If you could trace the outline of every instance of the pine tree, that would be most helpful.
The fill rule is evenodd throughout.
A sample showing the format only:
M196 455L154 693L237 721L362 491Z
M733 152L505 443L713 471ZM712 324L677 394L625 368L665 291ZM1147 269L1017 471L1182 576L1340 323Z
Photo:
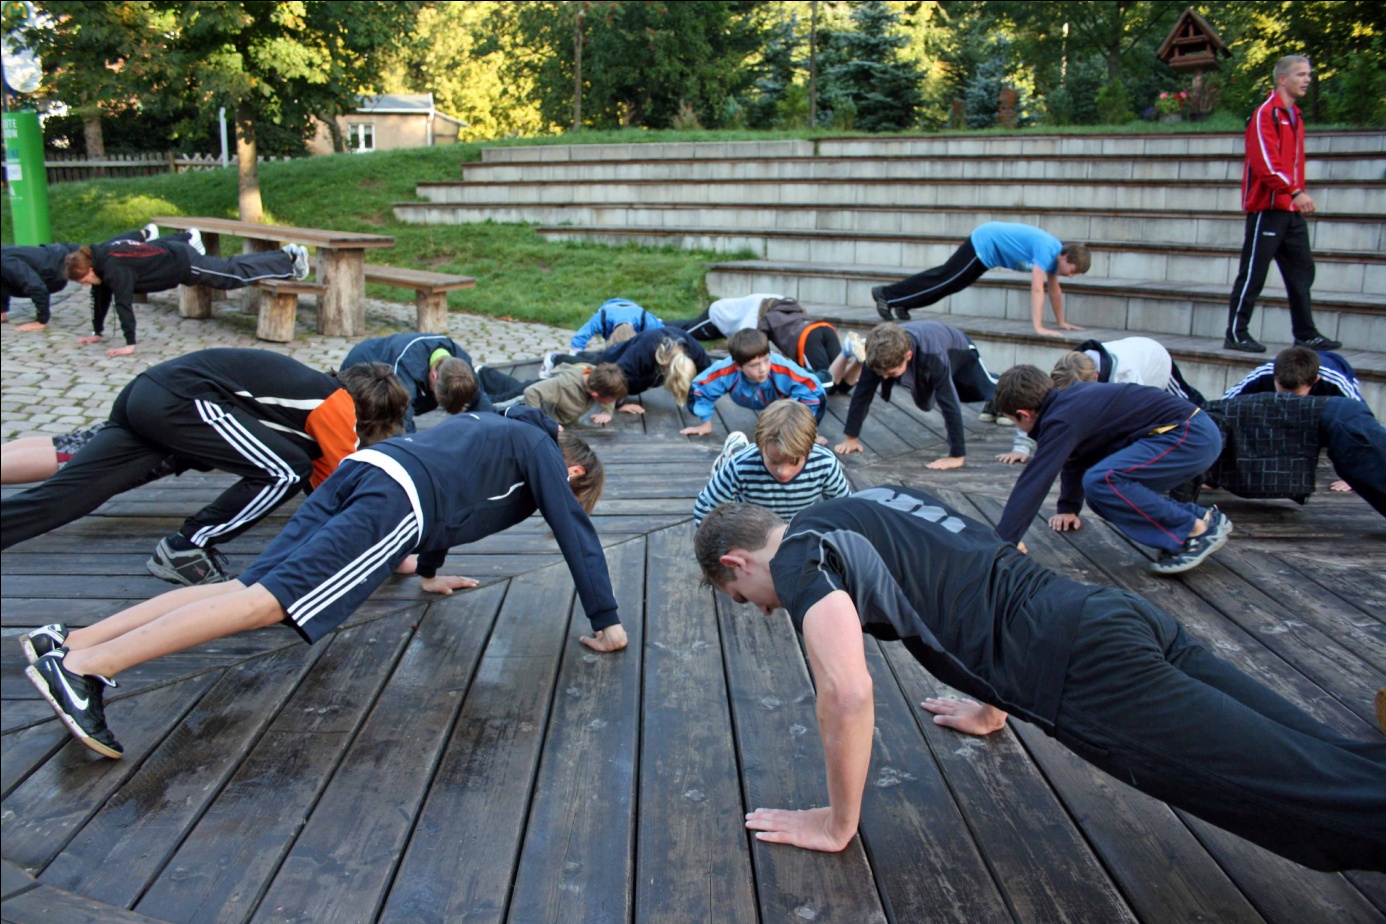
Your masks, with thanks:
M867 131L901 131L916 125L917 110L922 103L921 76L915 64L901 60L900 50L909 40L895 30L900 18L884 0L869 0L853 8L851 16L856 31L835 33L832 37L832 57L835 62L824 69L826 100L839 99L839 108L848 100L854 113L855 128Z

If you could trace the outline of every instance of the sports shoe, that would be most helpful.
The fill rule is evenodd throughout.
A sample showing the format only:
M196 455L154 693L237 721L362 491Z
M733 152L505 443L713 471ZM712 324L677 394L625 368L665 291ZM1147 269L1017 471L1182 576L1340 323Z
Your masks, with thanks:
M552 377L554 370L554 358L558 355L558 351L549 351L544 354L539 371L538 375L541 380L546 380Z
M199 230L195 228L190 228L187 232L188 238L186 243L200 255L206 255L206 249Z
M878 287L871 288L871 293L879 316L885 321L891 321L893 318L890 307L882 293L883 287Z
M307 278L309 274L308 253L304 246L297 244L286 244L282 249L291 256L293 263L293 276L295 280L301 281Z
M1000 414L995 411L993 400L988 400L984 404L982 409L978 416L978 421L985 422L994 423L999 426L1015 426L1015 421L1004 414Z
M842 355L865 366L866 358L866 351L864 338L858 333L854 331L848 331L843 336L843 342Z
M105 687L116 687L114 682L98 675L80 675L67 670L62 663L68 649L60 647L42 656L37 662L25 669L25 674L74 736L86 746L109 758L121 758L123 749L108 728L104 716L103 696Z
M1302 340L1296 339L1294 342L1296 346L1300 346L1319 351L1338 350L1342 345L1341 341L1331 340L1321 335L1317 335L1307 340Z
M1252 338L1247 333L1240 333L1235 335L1229 334L1225 335L1223 349L1252 353L1266 353L1266 347Z
M165 537L157 546L152 557L147 561L146 566L150 573L168 582L190 586L225 582L230 579L226 572L229 563L225 556L214 548L196 548L176 551Z
M1157 574L1167 575L1180 573L1191 570L1199 565L1210 555L1225 545L1233 530L1232 522L1216 508L1212 507L1205 518L1208 528L1204 533L1187 539L1182 549L1174 553L1166 553L1149 566L1149 570Z
M725 440L722 449L714 463L711 470L712 474L716 474L727 462L739 452L749 446L750 442L744 433L740 431L732 431Z
M70 630L65 624L49 624L32 631L19 637L19 641L26 658L29 664L34 664L44 655L51 651L63 647Z
M152 222L145 226L142 230L144 241L150 241L160 237L160 230L156 224Z

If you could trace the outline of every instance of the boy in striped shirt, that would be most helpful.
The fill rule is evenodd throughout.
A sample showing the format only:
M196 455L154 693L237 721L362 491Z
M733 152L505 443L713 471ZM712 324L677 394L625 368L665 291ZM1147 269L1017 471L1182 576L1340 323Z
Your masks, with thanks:
M772 403L759 417L755 432L755 445L748 445L744 435L738 431L731 434L713 468L712 479L695 500L695 524L719 504L738 502L752 503L769 508L786 520L817 501L849 495L851 491L836 455L825 446L818 445L815 417L802 403L789 399L780 399Z

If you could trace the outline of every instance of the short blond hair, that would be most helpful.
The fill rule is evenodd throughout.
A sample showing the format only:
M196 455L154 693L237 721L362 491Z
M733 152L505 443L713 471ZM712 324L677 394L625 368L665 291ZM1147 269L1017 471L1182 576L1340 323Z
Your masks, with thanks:
M613 329L611 333L605 340L606 346L610 347L633 338L636 336L636 330L630 323L627 322L616 325Z
M866 366L878 375L884 376L907 361L912 345L909 335L897 324L887 322L878 325L872 329L866 340Z
M1296 54L1284 55L1276 61L1273 70L1273 78L1277 83L1281 78L1289 75L1293 70L1295 66L1302 63L1312 65L1309 58L1303 55Z
M759 416L754 435L756 445L763 453L772 445L789 459L806 459L816 445L817 429L813 413L803 404L791 399L780 399L771 403Z
M1051 371L1050 376L1056 388L1062 390L1078 382L1098 382L1099 374L1097 364L1086 352L1072 351L1061 357Z

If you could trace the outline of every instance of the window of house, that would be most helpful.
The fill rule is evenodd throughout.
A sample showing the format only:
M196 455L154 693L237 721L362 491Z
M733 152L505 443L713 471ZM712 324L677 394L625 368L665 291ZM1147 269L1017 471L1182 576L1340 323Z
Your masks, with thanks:
M348 149L353 152L366 152L375 150L374 125L369 123L349 123L348 128L349 135L348 140Z

